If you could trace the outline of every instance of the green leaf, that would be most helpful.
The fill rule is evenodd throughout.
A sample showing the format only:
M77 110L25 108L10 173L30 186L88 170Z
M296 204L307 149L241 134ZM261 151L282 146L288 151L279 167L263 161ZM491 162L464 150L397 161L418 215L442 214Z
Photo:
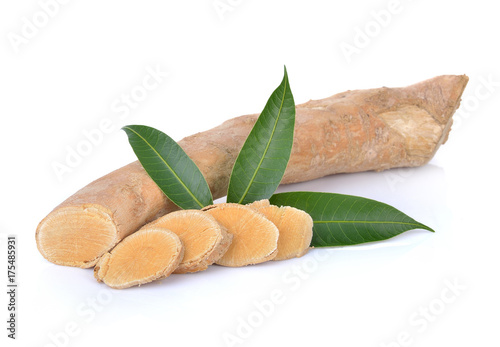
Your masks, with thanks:
M432 229L416 221L400 211L384 203L361 197L330 193L308 192L277 193L271 197L270 202L274 205L295 207L310 214L314 222L311 246L320 247L350 245L388 239L408 230L415 229L425 229L433 232Z
M295 118L295 103L290 89L287 72L285 67L283 80L276 90L271 95L244 144L234 164L228 188L227 201L242 204L250 203L254 201L271 197L280 183L285 171L291 152L293 141Z
M200 209L208 205L213 204L213 199L208 185L200 170L179 145L167 135L160 131L150 127L139 125L129 125L122 128L127 134L129 141L137 157L147 173L171 201L181 208L186 209Z

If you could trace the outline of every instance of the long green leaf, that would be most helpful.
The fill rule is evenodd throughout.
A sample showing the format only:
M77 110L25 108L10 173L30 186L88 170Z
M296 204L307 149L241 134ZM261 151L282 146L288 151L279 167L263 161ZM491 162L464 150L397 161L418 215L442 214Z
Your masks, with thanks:
M408 230L415 229L425 229L433 232L432 229L416 221L400 211L384 203L361 197L330 193L308 192L291 192L275 194L271 197L270 202L275 205L282 206L291 206L302 210L310 214L314 222L311 246L320 247L350 245L388 239Z
M183 209L200 209L205 206L213 204L213 199L208 185L204 177L196 165L176 142L167 135L160 131L150 127L139 125L129 125L122 128L127 134L129 141L137 157L147 173L171 201Z
M285 67L283 80L277 89L273 92L247 138L234 164L228 188L227 201L243 204L249 203L257 200L269 198L276 190L284 174L292 150L295 119L295 104L290 88L287 72Z

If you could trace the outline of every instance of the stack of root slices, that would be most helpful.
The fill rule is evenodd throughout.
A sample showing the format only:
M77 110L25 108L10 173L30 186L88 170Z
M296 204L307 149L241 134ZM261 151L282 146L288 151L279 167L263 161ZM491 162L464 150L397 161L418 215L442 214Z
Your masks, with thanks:
M183 210L172 212L148 224L124 239L115 247L101 257L94 269L94 275L99 282L103 282L111 288L122 289L166 278L173 273L181 274L206 270L209 265L215 264L231 267L237 267L256 264L271 260L283 260L301 256L307 253L312 237L313 220L306 212L287 206L279 207L270 204L268 200L261 200L248 205L225 203L208 206L201 210Z

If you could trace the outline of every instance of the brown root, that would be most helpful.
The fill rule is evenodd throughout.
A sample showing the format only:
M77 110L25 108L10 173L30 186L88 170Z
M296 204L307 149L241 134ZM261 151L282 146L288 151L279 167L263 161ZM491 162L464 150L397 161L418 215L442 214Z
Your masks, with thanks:
M445 75L436 77L404 88L382 88L349 91L319 100L313 100L296 106L296 114L294 143L290 159L282 183L290 183L310 180L332 174L417 166L426 164L447 139L452 125L452 115L459 106L462 93L468 81L468 76ZM134 162L91 183L77 192L52 211L38 226L36 236L38 248L45 258L57 264L90 268L106 252L122 239L156 218L178 209L162 192L150 178L138 161ZM178 143L194 161L206 178L214 197L219 198L226 194L231 171L236 158L258 115L254 114L234 118L213 129L184 138ZM98 210L96 215L90 210Z

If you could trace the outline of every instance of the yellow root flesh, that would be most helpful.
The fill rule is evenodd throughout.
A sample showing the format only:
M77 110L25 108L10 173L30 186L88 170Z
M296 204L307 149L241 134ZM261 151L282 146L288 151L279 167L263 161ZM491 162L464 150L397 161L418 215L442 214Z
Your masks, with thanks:
M268 200L263 200L247 205L261 213L268 219L275 224L279 231L278 247L278 252L274 260L281 260L290 259L296 257L300 257L307 253L312 239L313 227L313 220L306 212L292 207L286 206L281 207L270 205Z
M114 249L102 256L94 269L94 276L99 282L103 282L110 287L116 289L122 289L143 284L168 277L178 266L183 259L184 249L178 236L167 229L156 227L144 228L122 240Z
M195 272L204 270L224 255L231 243L233 235L227 232L211 215L201 211L195 210L182 210L170 213L156 220L145 226L146 228L152 226L166 228L178 235L184 247L185 251L183 260L173 273L182 273Z
M86 268L94 266L103 254L105 250L113 247L119 240L115 226L110 216L112 214L98 205L88 204L78 206L63 207L48 215L39 225L36 235L37 246L42 255L56 264ZM50 232L45 232L45 230L50 230Z
M273 259L277 253L277 245L279 232L276 226L261 214L253 209L243 205L228 203L206 207L202 210L211 215L233 235L233 240L228 250L216 263L223 266L236 267L260 263Z

